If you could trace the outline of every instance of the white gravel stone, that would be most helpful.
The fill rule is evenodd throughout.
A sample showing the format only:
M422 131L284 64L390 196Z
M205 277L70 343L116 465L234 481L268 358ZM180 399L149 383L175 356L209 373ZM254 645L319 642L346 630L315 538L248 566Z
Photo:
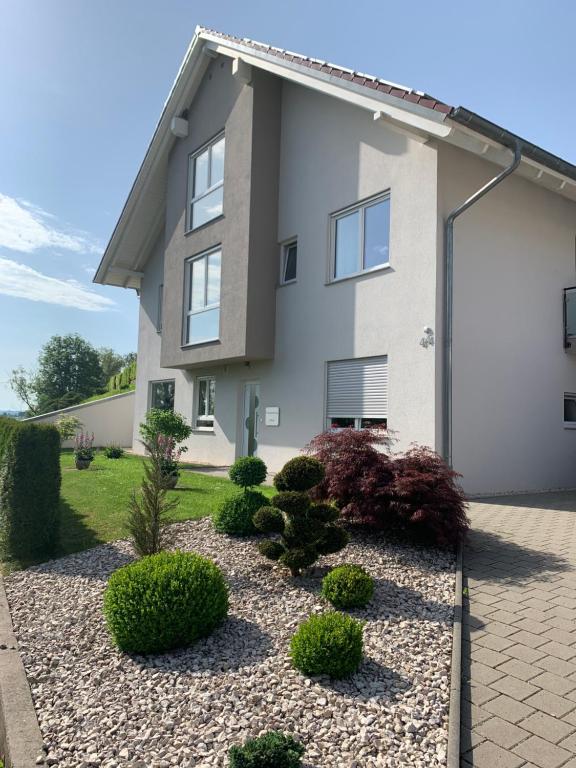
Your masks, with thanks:
M355 536L346 550L324 559L304 577L293 579L257 554L253 540L233 539L215 534L209 519L175 524L177 548L210 556L223 570L231 590L229 618L214 634L191 648L153 657L130 656L120 653L111 643L102 614L102 593L111 572L134 559L127 541L116 542L10 575L5 581L14 624L40 724L48 764L64 768L226 767L228 747L275 728L291 733L307 745L306 764L311 768L392 768L398 766L437 768L446 764L450 660L453 614L454 559L451 554L387 542L382 536ZM319 594L321 579L329 568L344 561L364 565L376 580L375 596L368 608L351 612L366 622L364 633L365 658L358 672L348 680L307 679L291 667L288 651L292 632L307 616L330 608Z

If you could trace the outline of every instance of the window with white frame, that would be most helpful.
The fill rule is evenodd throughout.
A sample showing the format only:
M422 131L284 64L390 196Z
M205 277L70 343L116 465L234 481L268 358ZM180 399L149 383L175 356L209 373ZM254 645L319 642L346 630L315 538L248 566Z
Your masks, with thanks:
M194 154L189 157L189 180L188 185L189 195L188 218L188 229L193 230L222 215L223 211L223 191L225 140L224 136L220 136Z
M576 428L576 393L564 393L564 426L572 428Z
M297 273L297 241L295 240L283 244L282 249L281 278L281 284L287 284L296 281Z
M336 280L387 266L389 261L390 199L389 194L384 194L331 215L331 279Z
M219 248L206 253L193 257L186 262L186 290L185 294L186 308L184 322L184 344L190 345L213 341L219 339L220 303L221 264L221 250Z
M159 334L162 332L162 324L163 302L163 291L164 287L163 284L160 284L158 290L157 310L157 314L156 329Z
M386 428L388 413L388 362L385 356L327 362L326 423L327 429L361 428Z
M160 381L151 381L149 385L150 389L149 396L150 408L162 410L174 410L175 380L162 380Z
M213 431L214 427L215 384L215 377L201 377L196 380L197 384L196 412L195 425L196 429Z

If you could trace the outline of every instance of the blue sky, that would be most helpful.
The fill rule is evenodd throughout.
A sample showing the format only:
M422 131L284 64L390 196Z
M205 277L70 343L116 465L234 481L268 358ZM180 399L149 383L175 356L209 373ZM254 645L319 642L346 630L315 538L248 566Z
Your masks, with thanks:
M482 3L415 0L392 3L387 0L313 0L292 0L288 3L220 0L211 4L179 0L6 0L2 5L0 63L0 409L20 407L5 382L15 366L33 367L40 348L52 334L77 331L97 346L111 346L123 353L137 349L137 302L134 292L92 285L91 276L116 222L196 23L278 45L426 91L450 104L468 107L576 164L573 31L576 25L576 5L570 0L486 0Z

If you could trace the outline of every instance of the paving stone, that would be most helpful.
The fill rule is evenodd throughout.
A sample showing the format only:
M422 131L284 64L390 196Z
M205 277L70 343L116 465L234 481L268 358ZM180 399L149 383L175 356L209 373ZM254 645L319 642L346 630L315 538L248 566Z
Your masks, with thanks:
M475 768L520 768L525 764L523 759L509 751L503 749L497 745L489 741L484 741L464 755L464 759L471 766Z
M489 690L497 691L510 697L518 701L522 701L541 690L530 683L521 680L512 676L507 675L492 683ZM486 701L494 697L488 697Z
M493 714L482 707L471 704L466 705L461 712L461 717L462 723L467 725L472 728L474 728L481 723L490 718Z
M535 666L562 677L567 677L576 673L576 665L570 662L551 656L545 656L541 659L537 660L534 664Z
M469 679L474 683L488 685L503 676L504 673L496 670L484 664L472 660L466 669L467 664L463 664L463 672L465 679Z
M525 704L539 710L556 717L562 717L576 708L576 703L569 700L552 692L544 690L540 691L524 701Z
M572 756L572 753L537 736L534 736L522 742L513 749L516 753L527 760L529 760L541 768L558 768Z
M573 726L558 719L542 712L535 712L520 723L521 728L556 744L565 739L575 731Z
M563 696L575 691L576 683L572 681L553 674L549 672L545 672L532 679L532 684L551 692Z
M515 626L520 630L524 630L533 634L539 635L545 632L551 627L546 623L538 622L528 618L524 618L519 620L515 622Z
M530 715L534 710L532 706L518 701L506 695L503 694L492 700L487 702L482 706L485 710L506 720L511 723L516 724Z
M576 734L572 734L560 743L560 746L570 751L574 754L576 754Z
M513 634L518 632L518 627L514 625L510 625L495 621L489 621L489 633L497 635L501 637L508 637Z
M541 636L553 641L558 642L569 646L576 643L576 636L573 632L569 632L555 628L551 628Z
M536 649L517 643L506 648L506 654L514 659L520 660L529 664L533 664L537 660L541 658L545 655L540 649Z
M510 656L487 648L476 647L471 650L471 657L474 662L479 662L490 667L496 667L501 664L510 660Z
M490 615L491 620L502 622L504 624L511 624L518 623L518 619L522 620L522 618L516 614L509 611L498 609Z
M568 646L554 641L552 641L542 646L539 647L542 652L561 659L567 661L576 656L576 649L571 648Z
M477 645L501 652L511 646L516 644L509 638L505 638L486 633L483 637L479 638L475 643Z
M515 634L507 636L510 640L536 649L547 642L547 640L540 636L524 630L521 630Z
M469 682L463 684L462 695L465 700L480 707L487 701L494 698L498 695L498 691L486 686L480 684L476 685Z
M498 672L506 673L525 681L528 681L539 674L539 670L531 664L528 664L523 661L515 659L510 659L498 667Z
M504 748L509 749L530 736L530 732L508 722L498 717L493 717L479 725L476 729L476 732L484 736L491 741Z

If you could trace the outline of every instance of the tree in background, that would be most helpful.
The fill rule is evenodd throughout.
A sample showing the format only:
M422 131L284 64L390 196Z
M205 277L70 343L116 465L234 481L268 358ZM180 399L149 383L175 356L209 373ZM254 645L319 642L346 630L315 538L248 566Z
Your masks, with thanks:
M11 372L11 376L9 380L9 384L12 390L16 395L26 406L30 415L34 415L38 413L38 407L36 401L36 392L34 386L34 375L26 371L23 366L19 366Z
M103 374L103 387L107 383L111 376L119 373L125 365L125 356L117 353L111 348L103 347L98 350L98 355Z

